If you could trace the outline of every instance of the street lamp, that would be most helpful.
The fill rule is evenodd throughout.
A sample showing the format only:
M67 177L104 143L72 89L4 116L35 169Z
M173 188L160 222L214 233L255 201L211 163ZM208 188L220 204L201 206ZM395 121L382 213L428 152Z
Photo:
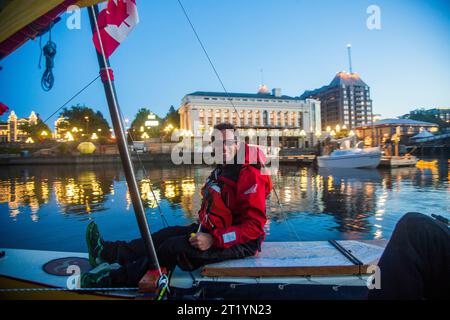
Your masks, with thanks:
M74 139L72 135L69 131L67 131L64 138L68 141L74 141Z
M84 118L86 121L86 134L90 133L88 131L89 118L90 117L86 116Z
M331 131L331 127L329 126L326 127L326 132L330 133Z
M340 125L338 123L336 126L336 133L339 133L341 129Z

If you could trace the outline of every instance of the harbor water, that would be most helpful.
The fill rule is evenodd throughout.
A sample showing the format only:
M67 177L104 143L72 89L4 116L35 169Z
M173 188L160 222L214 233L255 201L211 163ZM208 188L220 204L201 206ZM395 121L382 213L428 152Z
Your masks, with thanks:
M280 207L273 192L267 201L267 241L300 241L339 239L389 239L396 223L404 213L413 211L428 214L438 214L450 219L450 178L447 157L440 157L435 166L391 169L355 169L345 170L317 169L312 167L283 166L272 178L281 203ZM105 165L55 166L4 166L0 168L0 247L66 251L86 251L84 236L85 227L92 219L97 222L104 237L109 240L127 240L140 236L131 203L121 165ZM164 226L160 214L165 216L170 225L188 224L195 220L201 201L200 190L212 167L204 166L157 166L146 164L145 170L137 168L137 175L151 230L156 231Z

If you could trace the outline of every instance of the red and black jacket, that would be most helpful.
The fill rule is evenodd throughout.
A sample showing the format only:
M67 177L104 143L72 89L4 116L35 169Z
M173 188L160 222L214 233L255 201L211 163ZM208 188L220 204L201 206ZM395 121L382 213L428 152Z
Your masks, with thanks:
M211 174L202 190L203 199L202 206L199 212L199 220L204 230L212 235L214 239L213 246L219 248L228 248L237 244L243 244L250 241L259 239L263 241L265 237L264 227L267 221L266 212L266 199L272 188L272 183L269 175L264 173L265 155L256 147L250 147L245 143L245 164L231 164L224 166L218 166Z

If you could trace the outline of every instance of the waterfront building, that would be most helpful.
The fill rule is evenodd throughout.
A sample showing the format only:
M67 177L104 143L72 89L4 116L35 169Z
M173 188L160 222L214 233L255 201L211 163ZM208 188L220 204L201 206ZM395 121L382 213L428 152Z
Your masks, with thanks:
M69 122L65 117L61 116L55 121L54 126L54 131L53 135L54 139L58 140L59 141L66 139L69 132L71 131L69 127Z
M433 116L440 119L445 122L450 123L450 107L434 107L436 108L428 109L422 108L413 110L409 113L401 117L407 119L414 115L428 115Z
M275 88L271 93L265 85L261 85L257 93L225 93L198 91L185 95L178 111L180 115L180 129L189 135L198 136L212 129L215 124L225 122L235 125L241 133L247 136L253 136L279 134L282 141L282 146L295 148L312 146L316 143L317 133L321 131L320 102L314 99L302 99L281 94L281 89Z
M6 122L0 122L0 143L4 143L8 142L8 123Z
M25 142L28 138L28 133L23 130L25 125L37 125L38 118L34 111L31 112L28 118L19 118L14 111L11 111L8 117L7 122L0 122L0 142L6 143L13 142Z
M322 131L327 127L335 128L338 124L341 127L345 126L349 129L364 125L371 124L373 120L372 100L370 98L370 88L360 77L357 73L338 72L330 84L314 90L304 92L300 97L302 99L312 98L321 101L321 117Z
M383 119L382 115L380 114L373 114L372 121L373 122L377 122Z
M407 119L385 119L373 123L372 125L366 125L355 127L354 130L358 138L364 141L365 145L376 146L382 145L387 139L391 139L393 135L399 132L400 134L400 144L407 144L410 137L414 136L424 130L426 130L433 133L438 131L438 124Z

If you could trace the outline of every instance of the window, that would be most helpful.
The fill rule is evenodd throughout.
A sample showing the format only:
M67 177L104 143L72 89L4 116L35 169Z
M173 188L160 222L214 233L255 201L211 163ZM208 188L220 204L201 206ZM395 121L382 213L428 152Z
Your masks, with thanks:
M265 110L263 112L263 126L267 126L268 124L268 112L269 111Z

